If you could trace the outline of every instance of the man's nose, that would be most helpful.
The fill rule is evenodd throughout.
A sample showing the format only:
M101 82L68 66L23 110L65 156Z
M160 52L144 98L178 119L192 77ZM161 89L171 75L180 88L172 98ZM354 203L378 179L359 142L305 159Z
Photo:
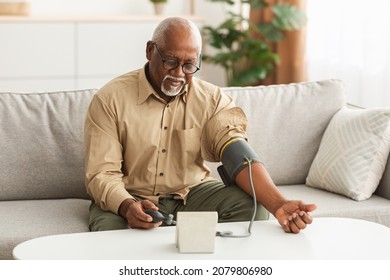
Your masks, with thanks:
M181 78L185 77L186 74L183 71L182 65L180 63L176 68L171 70L175 77Z

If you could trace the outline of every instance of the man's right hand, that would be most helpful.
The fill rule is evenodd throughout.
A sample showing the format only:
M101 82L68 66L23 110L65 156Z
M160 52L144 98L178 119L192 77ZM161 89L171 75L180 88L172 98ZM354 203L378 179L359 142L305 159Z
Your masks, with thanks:
M136 201L132 199L125 199L120 206L118 213L122 217L126 219L128 223L131 228L141 228L146 229L158 227L162 224L162 222L152 223L152 217L144 212L146 209L157 210L159 209L155 205L155 204L148 200Z

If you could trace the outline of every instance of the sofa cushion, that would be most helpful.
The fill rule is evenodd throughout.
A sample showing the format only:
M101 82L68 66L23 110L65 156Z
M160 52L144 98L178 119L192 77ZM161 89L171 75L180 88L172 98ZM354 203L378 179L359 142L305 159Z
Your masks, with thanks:
M15 246L20 243L33 238L49 235L69 233L84 232L89 231L88 225L90 200L82 199L50 199L48 200L3 201L0 204L0 234L1 238L0 247L0 259L12 259L12 251Z
M388 157L390 149L390 109L382 108L375 108L359 110L344 108L335 114L326 130L318 152L313 162L305 184L344 195L358 201L364 200L370 197L377 187L382 176Z
M279 185L296 184L304 184L310 167L319 147L324 132L332 116L345 105L344 84L338 80L327 80L325 81L297 83L283 85L225 88L224 91L233 98L238 106L242 107L248 118L248 125L247 129L249 142L262 159L274 182ZM211 166L215 175L215 165L207 164Z
M390 228L390 207L389 200L385 198L376 195L372 195L370 199L358 202L345 196L314 188L301 184L303 185L278 186L278 188L284 196L290 199L301 200L307 203L314 203L318 206L314 212L310 213L313 217L340 217L362 219L382 224ZM269 217L273 218L272 215Z
M84 185L84 161L83 128L86 111L95 90L78 90L80 91L33 93L0 93L0 133L1 137L0 172L1 183L0 188L0 200L34 199L82 197L87 197Z

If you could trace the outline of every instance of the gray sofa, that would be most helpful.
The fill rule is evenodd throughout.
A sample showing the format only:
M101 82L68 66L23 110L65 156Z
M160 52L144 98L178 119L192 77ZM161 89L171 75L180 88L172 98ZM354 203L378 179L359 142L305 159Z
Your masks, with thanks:
M29 239L46 235L88 231L88 209L90 202L85 190L83 172L83 124L86 110L95 90L82 90L77 91L42 93L0 93L0 133L1 137L0 172L0 259L12 259L12 250L17 244ZM308 177L316 177L312 165L321 149L323 136L334 115L346 106L343 85L339 80L330 80L295 84L225 89L245 111L249 120L248 131L249 141L262 158L272 177L280 189L288 198L299 199L312 203L317 203L318 208L312 216L334 216L364 219L390 226L390 168L388 165L382 177L384 164L380 165L378 182L371 178L371 182L376 182L373 195L360 201L325 189L306 185ZM208 163L216 177L216 163Z

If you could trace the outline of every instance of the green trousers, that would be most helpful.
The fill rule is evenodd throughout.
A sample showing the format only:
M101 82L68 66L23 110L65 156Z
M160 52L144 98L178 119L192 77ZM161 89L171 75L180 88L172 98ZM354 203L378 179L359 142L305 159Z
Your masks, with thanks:
M226 187L223 183L214 181L204 183L191 189L188 195L186 204L181 200L177 200L172 197L161 197L158 203L159 211L166 215L173 214L175 218L178 211L216 211L218 214L218 222L227 222L248 221L252 219L254 209L253 198L236 186L230 186ZM91 231L113 230L129 228L126 220L119 216L111 212L103 211L97 204L93 202L90 207L90 215L89 226ZM269 213L262 205L258 204L255 220L265 220L269 218Z

